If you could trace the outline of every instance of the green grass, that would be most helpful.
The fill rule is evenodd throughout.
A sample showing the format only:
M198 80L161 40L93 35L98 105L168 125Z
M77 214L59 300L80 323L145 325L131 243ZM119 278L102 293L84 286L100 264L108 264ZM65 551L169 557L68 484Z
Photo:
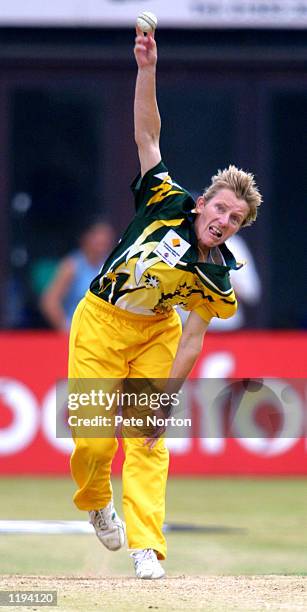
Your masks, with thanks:
M169 553L166 565L169 574L227 575L276 574L307 575L306 535L307 527L307 488L304 479L180 479L169 479L166 522L186 522L209 526L241 527L247 531L229 534L215 534L171 533L167 535ZM94 536L77 535L63 536L33 536L1 535L0 540L1 573L18 574L59 575L63 574L86 575L131 575L131 564L126 551L111 553L104 549ZM86 514L76 510L71 500L74 486L70 479L62 478L37 479L29 478L1 478L0 483L1 500L0 519L86 519ZM113 481L116 504L120 510L121 485L117 478Z

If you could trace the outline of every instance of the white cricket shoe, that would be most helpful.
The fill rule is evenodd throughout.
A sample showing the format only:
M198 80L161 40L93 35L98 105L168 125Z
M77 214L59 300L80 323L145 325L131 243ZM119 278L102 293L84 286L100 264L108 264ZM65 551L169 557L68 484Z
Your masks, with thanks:
M137 578L146 579L158 579L162 578L165 574L165 572L158 560L155 551L151 549L139 549L132 552L130 556L133 558L135 571Z
M90 522L94 528L97 536L106 548L113 551L119 550L125 543L125 524L119 517L114 508L113 501L112 499L104 509L94 510L89 512Z

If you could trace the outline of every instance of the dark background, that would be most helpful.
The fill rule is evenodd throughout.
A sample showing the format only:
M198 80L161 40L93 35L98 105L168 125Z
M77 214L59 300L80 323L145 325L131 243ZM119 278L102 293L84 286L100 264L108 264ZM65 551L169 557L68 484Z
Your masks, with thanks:
M133 98L136 69L133 53L134 33L130 30L0 28L0 241L1 271L0 320L3 327L39 327L43 324L35 307L38 295L58 259L74 247L82 224L99 211L112 220L119 235L133 216L133 203L128 184L139 170L133 136ZM255 257L263 288L261 304L249 310L249 326L259 328L302 328L307 326L307 277L304 264L307 194L307 37L304 31L237 30L205 31L160 29L157 36L159 46L158 95L162 121L162 155L174 178L193 192L201 192L217 169L232 163L254 172L264 198L257 224L241 231Z

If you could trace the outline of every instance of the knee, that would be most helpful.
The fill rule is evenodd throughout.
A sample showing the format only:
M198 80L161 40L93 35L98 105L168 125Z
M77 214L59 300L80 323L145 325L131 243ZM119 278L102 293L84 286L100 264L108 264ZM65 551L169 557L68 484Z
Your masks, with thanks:
M91 463L92 461L99 462L105 462L112 459L118 447L118 443L117 439L111 438L94 438L89 438L77 441L76 447L76 451L79 455L81 454L83 458L87 463Z

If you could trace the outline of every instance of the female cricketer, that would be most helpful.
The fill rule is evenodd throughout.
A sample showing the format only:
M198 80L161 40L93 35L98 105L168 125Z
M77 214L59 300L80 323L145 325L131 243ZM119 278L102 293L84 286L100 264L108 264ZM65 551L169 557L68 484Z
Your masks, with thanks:
M145 35L137 28L135 55L138 68L135 96L135 138L138 149L141 172L132 185L137 213L119 243L110 255L74 313L70 338L69 377L75 379L185 379L191 370L201 350L205 333L212 317L229 318L236 312L236 299L229 279L229 270L240 267L224 243L243 226L250 225L256 218L261 199L253 175L231 166L214 176L209 187L194 201L189 193L172 179L167 168L162 161L159 147L160 119L156 98L156 76L157 50L154 34ZM79 509L88 511L98 538L110 550L117 550L124 545L126 536L138 579L160 579L165 573L160 563L166 556L166 543L162 531L165 508L165 493L168 468L168 452L163 438L153 435L152 439L127 437L122 440L125 457L123 469L123 507L126 527L114 510L110 477L112 460L118 447L117 437L84 438L76 436L71 462L72 475L78 487L73 500ZM175 308L177 304L190 313L183 332Z

